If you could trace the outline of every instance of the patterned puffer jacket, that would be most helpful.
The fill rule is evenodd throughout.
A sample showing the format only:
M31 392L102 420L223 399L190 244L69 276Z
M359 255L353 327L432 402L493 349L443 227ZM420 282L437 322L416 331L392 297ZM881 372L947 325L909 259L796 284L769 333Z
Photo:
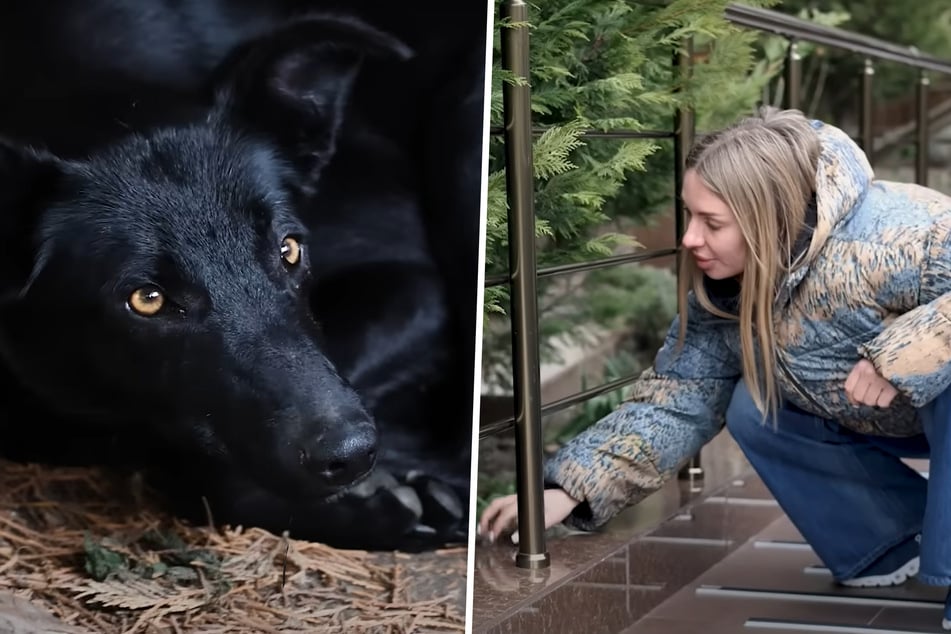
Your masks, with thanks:
M814 121L822 146L817 174L816 195L811 209L812 241L822 245L816 256L795 269L781 286L774 308L780 397L807 411L865 435L906 436L922 433L916 410L951 385L951 198L921 186L876 180L863 151L837 127ZM673 323L653 365L634 383L632 399L563 446L545 465L545 480L583 502L565 522L581 529L593 529L657 489L723 428L725 412L741 372L738 324L703 311L691 293L688 306L688 328L684 347L677 352L678 319ZM843 387L850 370L864 356L900 391L889 409L850 405ZM709 283L712 299L725 306L737 298L723 291L726 283Z

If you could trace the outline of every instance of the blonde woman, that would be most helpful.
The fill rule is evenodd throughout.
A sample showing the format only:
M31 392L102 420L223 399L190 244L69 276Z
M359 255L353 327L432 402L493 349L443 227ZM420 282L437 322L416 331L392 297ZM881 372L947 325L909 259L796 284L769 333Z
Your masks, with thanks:
M921 186L875 180L865 154L840 130L791 110L768 109L700 140L688 156L681 194L690 218L682 243L685 257L680 284L681 310L653 364L634 385L632 399L560 449L546 464L546 526L564 521L577 528L593 529L658 488L722 428L724 422L778 502L839 583L855 587L896 585L915 575L925 584L951 585L951 433L951 198ZM479 532L492 538L512 528L517 514L514 495L494 500L482 515ZM930 457L930 482L902 462L901 457Z

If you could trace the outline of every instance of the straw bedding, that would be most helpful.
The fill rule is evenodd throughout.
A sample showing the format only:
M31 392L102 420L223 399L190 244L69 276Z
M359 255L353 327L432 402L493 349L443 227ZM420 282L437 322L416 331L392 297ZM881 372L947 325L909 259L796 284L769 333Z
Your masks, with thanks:
M464 547L416 555L339 550L258 530L215 526L192 527L162 513L136 478L122 478L93 469L40 467L0 461L0 630L18 632L174 633L179 632L382 632L464 632L466 554Z

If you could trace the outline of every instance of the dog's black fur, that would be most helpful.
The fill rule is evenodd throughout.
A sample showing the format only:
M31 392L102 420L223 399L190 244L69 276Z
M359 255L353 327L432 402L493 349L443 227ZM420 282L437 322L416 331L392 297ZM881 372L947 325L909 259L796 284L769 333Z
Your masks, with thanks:
M0 449L15 459L142 466L180 513L203 519L205 496L216 521L257 525L345 547L420 550L463 538L465 533L469 475L486 6L473 0L439 31L427 30L425 11L356 3L332 18L309 13L329 4L303 0L284 2L56 0L36 9L25 3L0 7L0 82L14 92L0 107L0 236L8 247L0 251L0 377L5 390ZM160 289L166 300L159 314L146 318L129 309L129 297L137 288ZM303 245L299 263L282 261L282 241L288 236Z

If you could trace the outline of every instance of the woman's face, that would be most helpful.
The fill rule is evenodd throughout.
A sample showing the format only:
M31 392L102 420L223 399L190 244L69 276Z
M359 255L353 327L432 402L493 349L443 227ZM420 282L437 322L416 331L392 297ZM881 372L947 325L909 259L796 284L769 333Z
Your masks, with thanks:
M688 224L681 244L694 258L698 267L704 274L713 279L724 279L740 276L744 271L747 249L746 244L734 215L725 202L704 185L694 169L689 169L684 173L682 192L682 199L688 214Z

